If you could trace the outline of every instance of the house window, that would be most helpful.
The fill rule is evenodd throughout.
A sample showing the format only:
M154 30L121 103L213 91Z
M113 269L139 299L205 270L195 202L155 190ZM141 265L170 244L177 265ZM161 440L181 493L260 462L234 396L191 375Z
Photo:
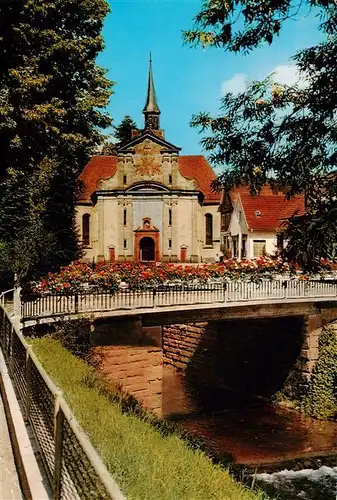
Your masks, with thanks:
M172 226L172 209L169 209L168 218L169 218L168 225L171 226Z
M127 239L124 239L124 249L127 249Z
M168 177L169 177L169 184L172 184L172 176L170 173Z
M241 257L243 259L247 258L247 235L243 234L242 237Z
M123 184L127 184L127 177L125 174L123 177Z
M242 218L242 214L241 211L238 211L238 222L240 223Z
M84 246L89 246L90 244L90 214L87 214L87 213L82 216L82 242Z
M127 224L127 209L124 209L123 216L123 223L125 227Z
M229 226L231 217L231 213L229 212L222 212L221 215L221 231L224 232L228 231Z
M170 250L172 247L172 241L170 238L168 241L168 246Z
M253 256L254 258L264 256L266 252L266 240L253 240Z
M205 227L206 237L205 241L206 245L210 245L209 246L213 244L213 218L212 214L209 214L209 213L205 215Z
M232 256L233 258L237 258L238 256L238 236L233 236L232 239Z

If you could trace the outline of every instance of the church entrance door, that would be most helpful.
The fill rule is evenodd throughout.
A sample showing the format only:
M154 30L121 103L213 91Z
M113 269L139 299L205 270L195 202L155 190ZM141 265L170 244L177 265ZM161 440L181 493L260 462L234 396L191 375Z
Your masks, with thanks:
M155 261L155 244L154 240L150 237L143 237L140 241L140 260L143 261Z

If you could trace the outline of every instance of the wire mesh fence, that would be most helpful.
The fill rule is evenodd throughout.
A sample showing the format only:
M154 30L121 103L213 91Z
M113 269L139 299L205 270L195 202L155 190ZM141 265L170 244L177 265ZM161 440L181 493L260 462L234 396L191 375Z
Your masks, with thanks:
M53 495L53 500L104 500L108 499L125 500L124 496L102 462L83 430L77 422L59 390L45 372L20 333L16 330L2 305L0 305L0 343L19 402L25 418L30 424L42 458Z

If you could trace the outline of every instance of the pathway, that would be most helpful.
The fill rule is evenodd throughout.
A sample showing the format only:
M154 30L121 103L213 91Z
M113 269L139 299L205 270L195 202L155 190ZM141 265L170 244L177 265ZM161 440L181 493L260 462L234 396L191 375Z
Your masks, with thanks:
M12 450L10 438L8 431L6 418L2 399L0 396L0 500L19 500L23 499L20 487Z

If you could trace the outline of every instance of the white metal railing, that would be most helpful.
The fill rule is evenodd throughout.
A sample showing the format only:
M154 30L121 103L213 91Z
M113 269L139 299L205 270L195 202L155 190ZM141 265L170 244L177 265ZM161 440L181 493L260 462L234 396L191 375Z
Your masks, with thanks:
M305 280L296 278L294 279L287 279L251 281L230 281L194 286L184 284L178 285L161 285L143 290L119 290L114 293L100 291L76 293L72 295L50 294L35 298L27 297L22 299L18 307L14 306L22 320L31 320L42 318L83 313L110 311L158 308L219 303L228 304L242 302L251 302L284 301L308 298L337 300L337 280ZM14 303L16 296L20 298L20 294L14 294Z

